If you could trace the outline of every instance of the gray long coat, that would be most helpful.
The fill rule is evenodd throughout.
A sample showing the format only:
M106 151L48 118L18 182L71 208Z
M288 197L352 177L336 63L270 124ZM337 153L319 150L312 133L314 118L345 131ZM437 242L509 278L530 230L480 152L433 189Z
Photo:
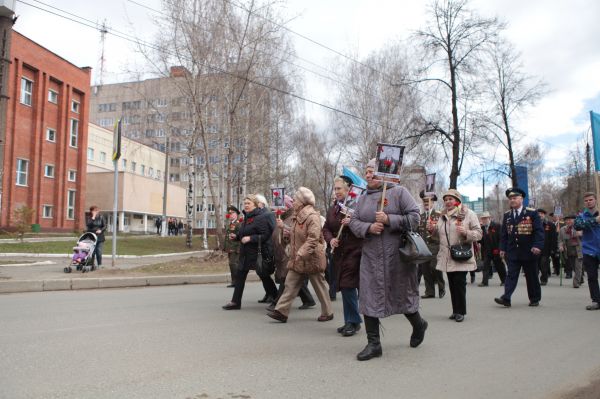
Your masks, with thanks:
M357 237L364 238L360 268L360 284L359 309L361 313L368 316L381 318L396 314L410 314L418 311L419 303L419 295L417 271L416 265L402 263L399 256L399 249L401 238L401 232L409 228L409 219L414 231L418 228L420 218L419 209L414 199L408 191L403 186L395 186L387 189L386 194L387 204L384 209L390 220L390 225L386 227L381 235L373 235L368 232L370 225L375 222L375 212L378 211L381 203L382 189L369 190L359 198L356 211L352 217L349 225L352 231Z

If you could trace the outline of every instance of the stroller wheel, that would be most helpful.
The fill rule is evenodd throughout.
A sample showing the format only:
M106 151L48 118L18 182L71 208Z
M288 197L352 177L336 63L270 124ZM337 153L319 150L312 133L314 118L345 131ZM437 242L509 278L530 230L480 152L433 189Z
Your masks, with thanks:
M83 270L82 269L82 265L78 265L77 267L77 271Z
M64 270L65 273L71 273L72 270L71 267L65 267Z

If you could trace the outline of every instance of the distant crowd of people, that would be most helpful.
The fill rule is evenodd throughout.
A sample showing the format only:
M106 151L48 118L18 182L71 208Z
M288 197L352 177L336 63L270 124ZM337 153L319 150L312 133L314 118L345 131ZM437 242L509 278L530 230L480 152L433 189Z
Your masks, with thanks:
M166 223L168 231L168 235L171 236L171 235L176 236L184 233L184 225L182 219L172 218L167 218L167 223ZM160 216L155 219L156 234L161 236L162 232L162 226L163 220Z

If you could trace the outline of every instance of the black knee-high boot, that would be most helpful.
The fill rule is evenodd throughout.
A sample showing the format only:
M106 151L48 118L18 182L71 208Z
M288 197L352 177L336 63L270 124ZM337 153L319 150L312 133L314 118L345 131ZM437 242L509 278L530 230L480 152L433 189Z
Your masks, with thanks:
M364 320L368 343L364 349L359 353L357 355L357 360L362 361L368 360L375 357L380 357L382 354L382 348L380 343L379 326L379 319L374 317L364 315Z
M413 327L413 331L410 338L410 346L414 348L418 346L423 342L426 330L429 324L420 316L419 312L416 312L412 314L405 314L405 316L409 321Z

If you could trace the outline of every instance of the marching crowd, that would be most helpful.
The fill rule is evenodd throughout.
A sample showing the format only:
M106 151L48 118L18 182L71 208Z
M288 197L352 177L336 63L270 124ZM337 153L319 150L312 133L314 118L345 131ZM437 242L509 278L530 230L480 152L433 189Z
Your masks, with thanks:
M330 321L334 318L329 284L342 294L344 323L336 331L343 336L354 336L364 323L368 345L356 355L359 361L382 356L379 319L402 313L413 327L409 343L414 349L423 342L429 324L419 313L419 299L433 298L445 296L447 278L452 310L449 319L463 323L467 314L467 274L474 284L476 271L482 271L481 287L486 287L495 270L505 293L493 300L499 305L509 307L521 272L525 277L530 307L540 306L542 287L552 274L558 275L564 269L566 279L572 279L572 287L580 288L586 272L591 301L588 310L600 310L600 291L598 283L598 269L600 261L600 217L595 193L585 193L583 198L584 211L564 218L524 206L525 191L515 187L506 191L510 209L504 213L501 223L494 222L487 211L478 215L466 206L459 191L451 189L443 193L441 210L436 210L437 195L421 191L422 211L408 190L401 185L387 182L376 175L376 160L371 160L366 167L365 176L367 188L357 201L353 213L345 212L343 203L351 188L352 180L344 175L335 179L333 203L323 218L315 208L315 195L305 187L296 188L293 198L285 194L282 208L271 211L262 195L249 195L244 199L242 212L232 205L228 207L225 249L228 255L234 293L223 310L241 309L245 283L249 270L256 270L266 294L259 302L267 304L268 317L283 323L287 322L294 299L298 296L303 300L300 309L315 307L316 303L308 287L310 281L321 307L318 322ZM406 244L404 233L418 231L431 253L430 257L416 264L402 258L399 249ZM422 276L426 291L421 297L418 288ZM327 264L333 267L326 279Z

